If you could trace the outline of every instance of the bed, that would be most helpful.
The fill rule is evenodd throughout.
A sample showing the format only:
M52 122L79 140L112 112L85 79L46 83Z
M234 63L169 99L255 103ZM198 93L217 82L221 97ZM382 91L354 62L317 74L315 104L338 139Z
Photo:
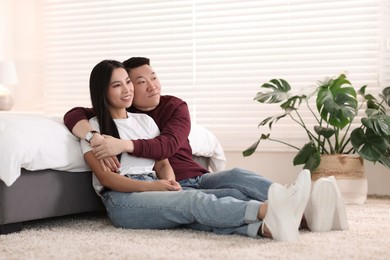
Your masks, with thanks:
M0 113L0 234L6 234L22 230L23 222L38 219L90 212L104 211L104 207L92 187L92 175L82 156L78 139L69 132L63 124L61 117L48 117L43 115ZM213 134L205 128L194 124L189 138L193 153L194 159L212 171L222 170L225 166L226 160L221 146Z

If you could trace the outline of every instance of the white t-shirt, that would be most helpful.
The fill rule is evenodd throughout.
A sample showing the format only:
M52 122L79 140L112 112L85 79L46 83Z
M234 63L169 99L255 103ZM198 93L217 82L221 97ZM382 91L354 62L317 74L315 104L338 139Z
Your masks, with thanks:
M113 119L118 129L120 138L125 140L148 139L154 138L160 134L158 127L152 118L145 114L132 113L128 113L128 118L124 119ZM156 160L132 156L127 153L122 153L121 160L120 175L133 174L147 174L151 173L155 174L153 168ZM104 188L99 182L95 175L93 175L93 187L98 194ZM92 150L89 144L82 138L80 142L83 154ZM94 130L99 131L100 129L98 123L97 118L93 116L89 121Z

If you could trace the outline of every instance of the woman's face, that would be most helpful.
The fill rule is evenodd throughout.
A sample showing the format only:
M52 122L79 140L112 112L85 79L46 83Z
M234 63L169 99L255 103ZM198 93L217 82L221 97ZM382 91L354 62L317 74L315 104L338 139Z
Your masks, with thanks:
M121 68L117 68L113 70L107 93L107 98L110 108L110 109L119 110L124 109L131 106L133 100L134 88L132 83L125 69Z

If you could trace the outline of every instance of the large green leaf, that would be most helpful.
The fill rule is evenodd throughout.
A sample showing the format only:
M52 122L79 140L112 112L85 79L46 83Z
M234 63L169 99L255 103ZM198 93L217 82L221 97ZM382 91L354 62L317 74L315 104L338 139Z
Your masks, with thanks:
M342 129L351 122L356 115L357 111L358 104L356 96L356 91L351 85L351 83L347 80L345 75L341 74L338 78L330 80L329 82L323 84L319 89L316 102L317 108L323 120L333 126Z
M374 114L369 117L363 118L361 120L362 124L366 127L372 130L376 135L381 136L390 136L390 117L386 115L380 115L382 114L376 115Z
M290 112L285 112L287 113L284 113L278 116L274 116L268 117L260 122L259 125L259 126L263 126L267 124L268 122L269 129L271 129L273 124L275 123L282 118L283 118Z
M385 88L384 88L382 92L382 96L381 96L387 105L388 106L390 106L390 86L389 86Z
M328 139L335 134L335 130L332 128L327 128L319 126L314 126L314 129L317 134L324 137Z
M256 150L260 142L260 141L264 139L264 140L269 138L270 134L264 135L266 134L262 134L260 138L259 137L258 141L253 144L248 148L244 151L243 152L243 156L246 157L252 155Z
M300 96L293 96L287 99L287 101L286 101L280 105L281 108L285 110L291 111L293 110L297 110L302 102L302 100L306 99L306 96L304 95Z
M388 138L386 137L378 136L371 128L367 128L365 132L362 128L356 128L351 133L351 141L352 145L359 155L363 158L372 162L378 161L387 150L389 145Z
M358 90L358 94L362 96L366 102L367 106L367 108L365 112L367 116L371 116L373 114L386 114L386 110L382 103L383 102L378 101L372 94L365 94L365 91L367 86L365 85ZM384 88L383 93L383 95L380 94L379 96L384 100L386 99L385 94L386 96L386 91Z
M296 165L305 164L303 168L308 169L311 171L315 170L319 165L320 163L320 154L313 142L310 142L304 145L304 146L298 153L294 158L293 162L294 166Z
M389 156L384 156L384 155L377 161L379 162L383 165L388 168L390 168L390 160Z
M288 93L291 89L291 88L288 82L282 79L273 79L268 82L269 83L265 83L259 88L261 88L260 92L257 93L254 99L255 100L261 103L278 103L282 101L287 99L289 97Z
M316 169L317 169L319 165L321 160L321 156L319 152L317 151L311 155L307 161L303 168L306 169L310 170L310 172L312 172Z

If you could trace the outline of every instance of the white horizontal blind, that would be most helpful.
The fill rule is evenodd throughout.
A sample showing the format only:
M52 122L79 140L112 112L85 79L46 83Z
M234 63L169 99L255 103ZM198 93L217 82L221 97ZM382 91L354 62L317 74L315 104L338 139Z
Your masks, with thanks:
M46 106L48 113L62 114L74 106L90 106L89 89L88 90L89 76L93 66L103 59L115 59L122 61L133 56L143 56L151 58L159 74L172 85L183 87L183 91L192 87L192 3L188 1L115 1L89 0L85 1L71 0L42 0L42 45L44 84L46 91Z
M218 1L199 1L196 7L197 18L196 23L196 61L197 117L199 123L209 126L220 138L224 144L229 144L229 148L245 148L254 142L261 132L267 133L269 129L257 130L257 124L268 116L275 115L275 111L280 111L277 106L264 105L251 102L261 84L273 78L283 78L289 81L293 87L299 88L311 85L328 76L333 76L346 71L356 86L367 84L377 87L378 71L378 7L376 1L280 1L231 1L222 4ZM272 137L302 146L305 140L304 131L296 124L286 118L273 127ZM261 150L282 149L284 146L268 142L261 145ZM306 122L314 123L314 119L310 113L303 111L302 116Z
M386 1L384 0L380 10L382 10L381 15L381 41L380 39L381 46L381 50L380 54L381 60L381 64L380 83L382 87L390 86L390 1Z
M383 37L384 0L321 0L317 1L303 0L243 1L239 0L219 1L200 0L186 1L98 1L42 0L42 44L44 80L48 112L62 114L73 106L89 106L88 81L90 70L98 61L108 58L123 60L133 56L145 56L150 58L162 82L163 94L175 95L187 101L194 121L205 126L214 132L226 150L242 151L256 140L260 133L257 125L262 119L279 111L277 106L263 105L252 101L260 85L273 78L283 78L289 81L294 88L309 86L326 77L346 72L356 88L366 84L377 92L380 87L378 83L388 58L383 58L381 44ZM297 145L302 146L304 142L302 130L287 120L282 120L272 133L273 137L286 137ZM267 142L260 150L286 150L285 146ZM303 118L314 124L314 118L306 111L302 111Z

